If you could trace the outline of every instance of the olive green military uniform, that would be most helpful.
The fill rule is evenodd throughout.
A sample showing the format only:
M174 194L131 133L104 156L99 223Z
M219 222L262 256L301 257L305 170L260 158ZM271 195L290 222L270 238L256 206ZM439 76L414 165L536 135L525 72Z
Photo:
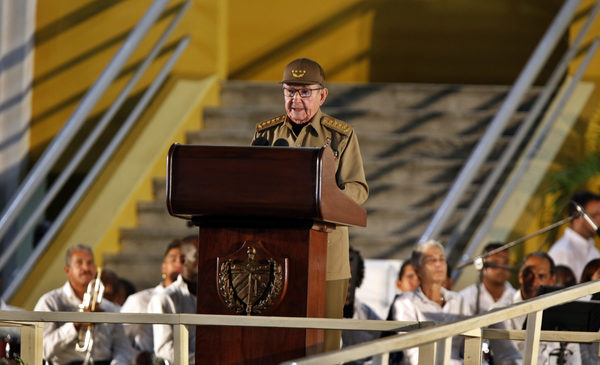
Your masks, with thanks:
M351 198L361 205L368 197L368 188L365 177L358 141L353 129L350 125L324 114L320 109L306 127L305 126L297 137L292 130L291 121L284 115L259 123L256 128L254 139L263 137L272 143L279 139L285 139L291 147L321 147L328 144L337 156L336 177L338 186ZM338 227L328 235L327 260L327 280L350 279L348 228L344 227Z
M294 133L292 127L292 123L285 114L257 124L254 140L260 137L266 138L272 144L275 140L284 139L288 142L290 147L321 147L327 145L331 147L337 157L336 174L337 185L351 198L360 205L368 198L368 187L366 182L360 150L356 134L351 126L339 120L325 114L319 109L315 115L301 131L297 137ZM325 316L329 318L342 318L344 305L348 282L350 277L348 228L339 226L328 234L327 256L326 295L326 301ZM340 333L336 333L335 337L328 336L327 331L325 349L330 350L339 347Z

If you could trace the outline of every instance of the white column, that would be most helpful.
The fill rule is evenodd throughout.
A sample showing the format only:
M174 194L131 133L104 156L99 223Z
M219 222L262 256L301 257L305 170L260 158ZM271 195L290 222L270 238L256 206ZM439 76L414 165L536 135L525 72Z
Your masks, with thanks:
M19 180L24 174L25 161L29 148L29 124L31 113L31 103L33 72L34 33L35 29L36 0L0 0L0 167L0 208L5 206L18 186Z

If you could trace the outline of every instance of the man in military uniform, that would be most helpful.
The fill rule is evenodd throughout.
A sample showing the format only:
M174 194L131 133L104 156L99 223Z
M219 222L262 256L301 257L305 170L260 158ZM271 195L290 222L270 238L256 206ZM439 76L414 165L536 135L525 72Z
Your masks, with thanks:
M286 113L258 124L252 144L267 145L288 145L294 147L330 147L336 157L336 175L337 185L351 198L360 205L367 199L368 192L358 140L351 126L322 112L319 107L325 102L329 90L325 87L325 75L321 66L315 61L305 58L299 58L289 63L284 70L282 82ZM325 314L326 318L342 318L348 283L350 276L348 227L338 227L328 234ZM325 351L338 349L340 344L341 331L325 331Z

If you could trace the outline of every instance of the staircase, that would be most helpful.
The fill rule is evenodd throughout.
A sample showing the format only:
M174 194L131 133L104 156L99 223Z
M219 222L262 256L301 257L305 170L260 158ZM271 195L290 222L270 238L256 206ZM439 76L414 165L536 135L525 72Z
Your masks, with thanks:
M509 91L508 87L412 84L330 84L328 98L323 108L324 112L349 123L355 128L361 148L370 195L364 206L368 211L368 228L350 228L351 243L365 258L388 258L405 259L425 229L472 150ZM160 264L166 245L173 239L196 233L196 229L187 226L186 221L170 217L166 211L164 178L156 178L155 183L155 201L138 203L139 227L134 229L123 229L121 233L122 254L105 256L105 266L130 280L140 289L154 285L160 280ZM189 133L186 140L188 144L247 146L251 141L256 123L284 112L281 86L276 83L261 83L230 81L222 85L222 106L204 109L204 130ZM537 93L534 89L529 93L519 111L514 117L477 180L482 179L510 138ZM464 207L473 194L467 194L456 215L450 219L449 227L456 226ZM451 231L447 229L440 238L442 242ZM476 184L469 192L476 193Z

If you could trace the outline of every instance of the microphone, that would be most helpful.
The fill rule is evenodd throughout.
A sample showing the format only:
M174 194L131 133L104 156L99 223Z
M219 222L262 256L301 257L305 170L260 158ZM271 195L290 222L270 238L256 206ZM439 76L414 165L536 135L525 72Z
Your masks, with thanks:
M285 147L289 146L289 142L286 139L280 138L274 142L273 146L278 146Z
M263 137L258 137L253 141L251 145L254 146L269 146L270 144L267 138Z
M571 202L575 207L580 216L582 216L586 222L590 225L597 235L600 235L600 229L596 223L593 220L587 213L581 205L576 202L572 200Z

